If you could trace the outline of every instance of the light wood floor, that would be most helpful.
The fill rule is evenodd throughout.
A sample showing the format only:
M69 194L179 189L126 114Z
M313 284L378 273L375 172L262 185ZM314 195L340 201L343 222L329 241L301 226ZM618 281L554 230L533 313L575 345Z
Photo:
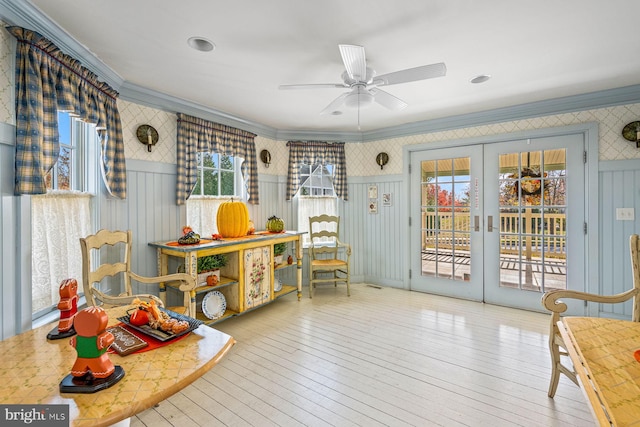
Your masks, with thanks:
M588 408L578 387L563 377L554 400L547 397L550 362L547 346L549 319L547 315L390 288L380 288L352 283L352 296L347 298L344 286L336 288L329 284L319 286L311 300L306 289L300 302L291 294L271 304L239 317L219 323L214 327L235 337L238 342L222 362L187 388L131 420L131 427L198 426L432 426L593 426Z

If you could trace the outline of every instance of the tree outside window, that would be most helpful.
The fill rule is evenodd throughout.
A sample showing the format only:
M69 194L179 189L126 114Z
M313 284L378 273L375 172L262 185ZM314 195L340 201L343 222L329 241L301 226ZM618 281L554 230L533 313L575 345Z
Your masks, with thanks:
M186 209L187 223L195 231L202 235L209 235L217 233L216 216L219 205L231 197L242 198L244 194L244 180L241 172L242 158L215 153L202 152L197 154L197 181L193 191L186 202Z
M197 158L198 164L198 178L195 186L192 195L197 196L205 195L216 196L237 196L239 170L239 166L242 160L231 156L203 152L198 154Z
M58 112L58 117L59 139L60 148L58 160L51 170L46 174L45 178L46 188L49 190L53 189L60 190L80 190L78 177L79 169L79 162L81 155L78 148L75 123L76 121L66 112Z

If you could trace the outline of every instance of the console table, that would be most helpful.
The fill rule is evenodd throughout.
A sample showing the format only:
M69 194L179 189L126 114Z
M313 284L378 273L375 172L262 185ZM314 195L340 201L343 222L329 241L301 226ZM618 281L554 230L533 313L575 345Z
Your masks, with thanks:
M640 323L613 319L586 317L564 317L558 324L560 333L563 338L584 394L588 401L595 419L601 426L618 426L635 425L640 422L640 363L634 359L634 352L640 348Z
M276 233L261 231L254 234L235 238L224 238L220 240L208 240L202 239L201 243L192 245L179 245L176 241L164 242L153 242L148 244L157 249L157 266L159 275L169 274L169 258L175 257L186 273L197 279L197 259L209 255L225 254L228 258L228 264L221 269L220 281L214 287L199 283L196 289L190 292L190 312L208 325L242 313L273 301L296 290L299 301L302 294L302 236L304 232L291 231ZM274 261L273 248L275 244L287 242L294 244L295 265L297 269L295 286L283 284L281 289L274 289L275 274L278 270L293 267L285 261L277 264ZM214 319L207 318L199 308L204 295L214 290L223 294L226 302L226 310L221 316ZM167 289L178 291L177 284L171 283L160 283L160 297L166 305Z
M189 385L218 363L236 342L232 337L215 329L202 325L185 337L163 347L137 354L131 354L123 357L116 354L109 354L113 364L122 366L125 372L124 378L109 388L91 394L59 393L59 382L69 374L77 355L67 339L48 341L47 335L57 324L52 323L0 341L0 352L3 356L3 362L0 368L0 403L5 404L69 404L69 426L108 426L126 419L158 403ZM117 317L123 316L131 305L107 309L110 325L118 323Z

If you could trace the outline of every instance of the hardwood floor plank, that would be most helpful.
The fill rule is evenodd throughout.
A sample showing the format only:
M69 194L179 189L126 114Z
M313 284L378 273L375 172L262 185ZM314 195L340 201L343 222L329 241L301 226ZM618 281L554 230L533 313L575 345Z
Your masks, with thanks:
M551 369L548 348L549 315L390 288L379 289L362 284L352 284L352 296L347 298L344 287L320 286L311 300L305 297L299 302L293 293L251 313L221 322L213 327L233 336L238 342L221 363L193 384L161 404L132 419L132 426L195 425L314 426L478 426L590 426L593 421L579 388L565 378L561 379L555 399L549 399L546 394Z
M420 373L411 371L407 374L400 372L401 367L394 368L394 361L386 360L381 363L375 362L373 366L367 366L360 357L351 362L351 367L347 367L342 360L334 360L321 352L315 359L302 361L303 366L313 365L317 367L314 372L322 379L323 375L328 378L335 377L336 365L345 368L339 372L345 377L344 383L349 384L359 389L372 389L372 385L368 382L367 371L390 372L391 378L383 389L378 390L382 396L399 396L413 382L417 382L416 390L420 390L429 385L429 381L424 381L417 379ZM411 395L405 396L408 403L402 401L392 412L403 411L405 419L412 412L412 408L419 407L420 401L411 402ZM432 390L426 390L424 398L428 398L435 393L440 394L451 385L441 382L436 386L431 386ZM489 404L495 404L495 398L485 396L489 394L481 390L479 399L487 398ZM361 379L349 373L357 371L362 366ZM397 388L389 392L394 383L402 384L402 388ZM262 354L273 351L262 347L258 344L259 350L263 350ZM513 402L519 403L516 399L510 399L514 401L507 402L509 408L513 409ZM382 378L378 377L373 384L373 390L375 391L376 383L382 382ZM446 407L452 401L446 400L440 403ZM383 399L378 405L385 406L387 399ZM322 369L326 365L327 373L323 374ZM286 358L286 356L276 354L276 357ZM273 369L273 367L266 366L265 369ZM301 362L293 361L297 365ZM477 412L473 417L478 417ZM532 406L534 412L536 407ZM500 390L501 386L496 388ZM473 396L465 396L468 398Z

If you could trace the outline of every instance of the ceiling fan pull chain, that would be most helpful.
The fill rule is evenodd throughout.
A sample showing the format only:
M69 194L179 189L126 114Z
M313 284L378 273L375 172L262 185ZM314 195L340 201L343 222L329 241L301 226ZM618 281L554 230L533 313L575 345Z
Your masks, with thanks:
M357 115L358 127L358 131L361 131L360 120L360 93L358 90L358 98Z

